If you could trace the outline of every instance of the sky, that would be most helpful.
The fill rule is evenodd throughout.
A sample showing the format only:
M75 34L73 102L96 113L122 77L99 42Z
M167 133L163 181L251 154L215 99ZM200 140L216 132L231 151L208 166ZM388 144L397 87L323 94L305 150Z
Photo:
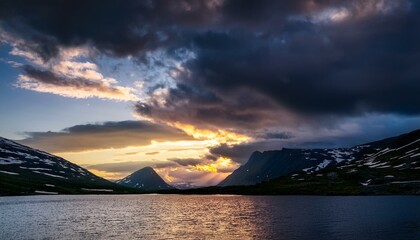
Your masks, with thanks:
M103 1L3 0L0 4L0 136L55 154L84 167L96 174L111 180L119 179L145 166L152 166L168 183L201 186L217 184L247 160L252 152L290 148L325 148L348 147L420 129L420 2L413 0L248 0L196 0Z

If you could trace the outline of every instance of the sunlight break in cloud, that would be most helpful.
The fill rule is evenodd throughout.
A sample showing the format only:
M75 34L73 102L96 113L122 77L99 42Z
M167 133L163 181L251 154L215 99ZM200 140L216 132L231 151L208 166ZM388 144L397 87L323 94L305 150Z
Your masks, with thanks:
M202 140L213 140L216 144L220 144L225 143L229 145L233 145L243 143L249 141L251 138L247 136L235 133L227 130L219 129L216 130L202 129L197 128L192 125L179 123L178 121L173 123L167 123L169 125L182 130L187 134L197 139Z

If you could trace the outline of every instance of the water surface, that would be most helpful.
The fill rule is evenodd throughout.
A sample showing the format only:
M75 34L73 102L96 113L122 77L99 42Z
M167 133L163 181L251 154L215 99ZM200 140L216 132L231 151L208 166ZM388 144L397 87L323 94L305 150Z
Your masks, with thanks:
M350 197L292 196L229 196L211 195L207 196L193 195L60 195L56 196L41 196L7 197L0 198L0 239L175 239L406 239L420 239L420 197L410 196Z

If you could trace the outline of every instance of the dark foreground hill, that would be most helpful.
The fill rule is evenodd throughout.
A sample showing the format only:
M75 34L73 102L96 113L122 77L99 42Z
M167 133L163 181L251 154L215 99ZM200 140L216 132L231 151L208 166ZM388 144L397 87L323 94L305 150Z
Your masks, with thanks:
M39 150L34 149L0 137L0 195L16 195L39 194L75 194L98 193L124 193L137 192L134 190L120 186L97 176L85 169L64 159Z
M148 191L157 190L163 190L174 189L173 187L168 184L155 172L153 168L149 167L145 167L135 172L128 176L123 179L117 181L116 183L120 184L120 185L129 187L136 188Z

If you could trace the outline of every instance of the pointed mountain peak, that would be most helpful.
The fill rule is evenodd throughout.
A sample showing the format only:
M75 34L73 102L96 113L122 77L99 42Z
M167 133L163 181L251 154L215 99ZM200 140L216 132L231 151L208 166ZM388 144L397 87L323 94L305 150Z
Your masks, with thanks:
M152 167L146 166L148 167L145 167L141 169L136 171L135 173L140 172L152 172L156 173L156 172Z
M145 190L162 190L173 189L173 187L166 183L156 172L152 167L145 167L141 169L136 171L130 175L121 180L117 181L118 184L129 187L142 189Z

